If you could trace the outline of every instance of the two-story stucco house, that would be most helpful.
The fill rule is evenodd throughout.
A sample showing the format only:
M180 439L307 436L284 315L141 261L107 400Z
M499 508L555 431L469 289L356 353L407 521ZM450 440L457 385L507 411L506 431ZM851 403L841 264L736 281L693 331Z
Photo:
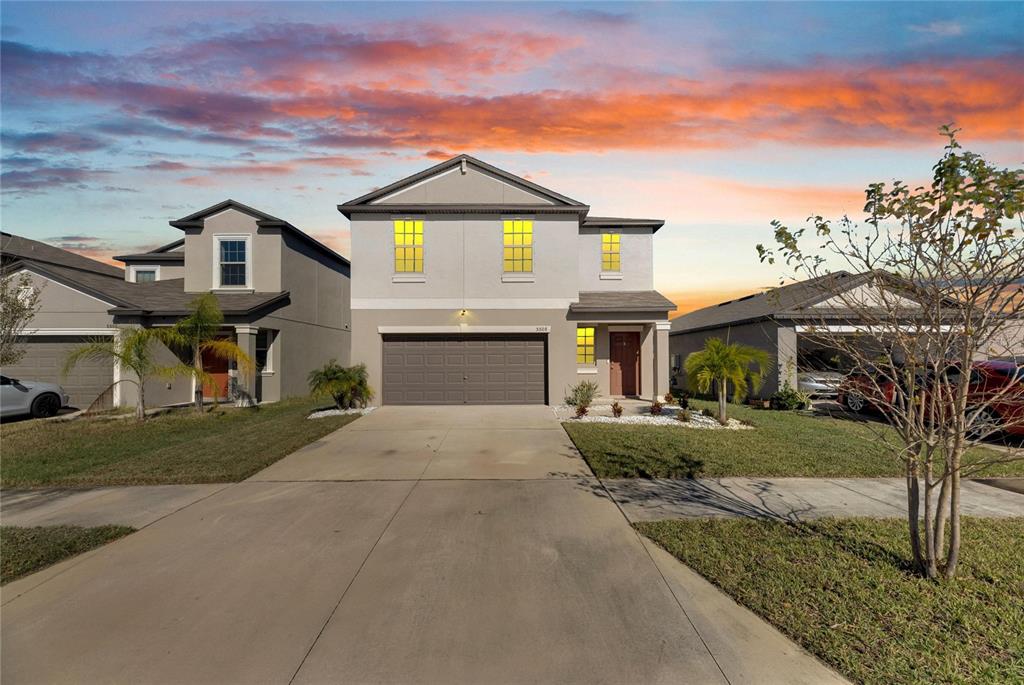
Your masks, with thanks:
M351 221L353 269L352 290L352 361L366 363L379 402L386 404L469 404L560 403L567 388L582 379L597 381L603 395L653 397L669 390L668 313L676 306L653 289L653 240L662 220L591 217L587 205L463 154L344 204L338 210Z
M350 358L349 261L285 221L230 199L170 223L185 237L148 253L116 257L127 265L125 271L30 239L4 234L1 246L4 278L26 270L40 293L40 309L28 329L28 353L15 367L4 369L5 376L64 384L73 405L84 409L99 399L101 405L134 405L137 392L127 373L106 360L81 363L66 377L61 372L65 356L84 340L114 335L120 326L168 326L188 313L191 301L203 293L214 292L224 314L223 337L236 341L257 363L249 373L216 359L204 360L206 369L217 381L203 390L208 398L226 399L232 386L260 402L308 394L307 373L332 358L346 365ZM146 387L147 404L154 406L189 402L195 390L191 378L150 380ZM161 347L157 360L169 366L177 361L171 351Z

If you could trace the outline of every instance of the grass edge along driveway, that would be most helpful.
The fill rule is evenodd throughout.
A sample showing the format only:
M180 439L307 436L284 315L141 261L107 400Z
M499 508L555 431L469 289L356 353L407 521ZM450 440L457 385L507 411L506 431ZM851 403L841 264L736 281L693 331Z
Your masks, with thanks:
M0 526L0 545L3 551L0 561L0 585L43 569L63 560L96 548L135 531L131 527L112 525L94 527L62 526L22 527Z
M598 478L674 478L743 476L748 477L899 477L903 476L901 463L878 440L876 432L892 430L881 424L730 405L729 416L752 423L754 430L714 430L667 426L563 422L566 431ZM1024 476L1024 459L1010 463L993 465L977 476ZM693 408L711 407L711 402L691 402Z
M310 420L305 417L319 405L306 397L262 405L255 408L219 408L200 415L189 409L180 409L139 422L129 419L110 420L30 421L2 425L3 457L0 469L3 487L75 487L233 482L242 480L272 463L356 419L358 415L333 416Z
M964 519L963 551L957 578L950 582L929 581L912 574L905 521L866 519L826 519L798 525L775 521L690 519L636 523L638 530L828 664L856 682L881 685L897 683L1024 683L1024 566L1020 559L1020 542L1024 537L1024 519Z

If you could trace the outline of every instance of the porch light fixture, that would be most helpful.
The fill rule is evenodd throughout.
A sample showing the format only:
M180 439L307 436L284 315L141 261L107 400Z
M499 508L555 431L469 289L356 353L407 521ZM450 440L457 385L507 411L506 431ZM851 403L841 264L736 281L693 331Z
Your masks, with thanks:
M464 317L467 316L468 312L468 310L464 308L460 310L459 315L460 317Z

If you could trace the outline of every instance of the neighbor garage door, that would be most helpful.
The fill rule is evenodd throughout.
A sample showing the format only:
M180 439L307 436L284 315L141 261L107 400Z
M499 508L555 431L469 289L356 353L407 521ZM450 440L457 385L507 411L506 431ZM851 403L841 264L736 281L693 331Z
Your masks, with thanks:
M27 353L17 364L3 368L3 374L11 378L26 379L60 384L69 395L71 406L86 409L103 393L108 390L113 381L113 364L108 360L99 361L86 359L81 361L64 377L61 373L67 355L75 348L86 342L87 338L63 336L30 336L27 343ZM111 407L110 392L98 407L107 408Z
M546 400L545 383L545 337L525 335L395 335L383 337L383 391L382 400L384 404L544 404Z

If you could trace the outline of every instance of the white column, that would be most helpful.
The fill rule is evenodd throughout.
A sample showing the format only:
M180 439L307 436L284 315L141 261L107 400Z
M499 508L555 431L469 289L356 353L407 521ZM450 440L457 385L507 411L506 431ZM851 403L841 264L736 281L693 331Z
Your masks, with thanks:
M241 365L237 365L236 379L240 393L236 401L236 406L254 406L256 402L256 373L254 365L246 369ZM259 327L247 325L235 326L237 342L236 343L249 357L254 363L256 352L256 336L259 331Z
M669 333L671 325L669 321L660 321L655 323L655 343L654 348L655 374L654 378L655 388L655 395L659 398L665 395L670 389L671 376L669 346Z

